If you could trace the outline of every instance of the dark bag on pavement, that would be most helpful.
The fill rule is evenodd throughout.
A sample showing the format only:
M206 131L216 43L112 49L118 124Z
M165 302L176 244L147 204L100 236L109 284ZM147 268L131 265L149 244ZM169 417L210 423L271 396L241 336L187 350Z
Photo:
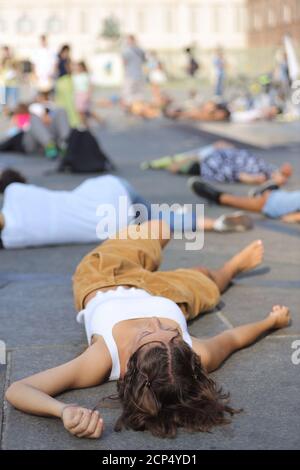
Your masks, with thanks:
M70 134L68 139L66 152L62 161L57 171L68 171L76 173L88 173L110 171L115 170L114 166L102 150L96 139L89 130L83 130L73 129Z
M24 133L25 132L21 131L15 135L11 137L7 138L7 139L0 143L0 152L10 152L25 153L23 142Z

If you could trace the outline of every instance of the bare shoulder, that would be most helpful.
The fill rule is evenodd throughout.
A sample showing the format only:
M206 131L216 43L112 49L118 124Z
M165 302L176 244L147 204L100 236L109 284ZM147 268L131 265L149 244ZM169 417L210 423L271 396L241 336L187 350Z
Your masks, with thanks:
M108 379L112 365L111 357L105 342L101 336L94 337L94 339L92 344L79 356L74 360L78 363L76 369L81 372L76 374L76 379L75 388L81 388L81 387L98 385L104 382Z
M210 359L209 354L208 347L207 349L206 344L207 340L203 340L193 337L191 337L192 341L192 348L194 352L198 355L202 365L205 369L208 369Z

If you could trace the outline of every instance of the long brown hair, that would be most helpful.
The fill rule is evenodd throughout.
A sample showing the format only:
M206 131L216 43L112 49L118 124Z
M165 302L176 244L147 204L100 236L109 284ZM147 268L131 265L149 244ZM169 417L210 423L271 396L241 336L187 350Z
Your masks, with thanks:
M122 413L115 426L115 431L120 431L124 428L143 431L148 429L154 436L163 437L175 437L177 433L177 428L183 428L187 431L210 431L212 427L230 423L232 415L242 410L235 410L228 405L229 394L225 394L207 374L202 367L198 356L182 339L174 338L169 344L164 343L158 344L146 350L142 346L129 359L126 375L117 382L118 395L122 405Z

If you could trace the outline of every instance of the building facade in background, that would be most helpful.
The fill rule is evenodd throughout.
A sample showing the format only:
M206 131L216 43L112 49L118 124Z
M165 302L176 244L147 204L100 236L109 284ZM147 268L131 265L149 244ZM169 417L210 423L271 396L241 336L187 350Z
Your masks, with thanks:
M31 58L37 48L39 36L44 33L48 34L50 46L57 50L63 43L69 43L72 47L72 55L75 60L85 58L91 66L105 53L114 49L117 55L121 42L102 38L104 33L106 37L117 38L131 32L137 36L142 47L148 50L157 50L170 70L174 70L174 75L180 75L184 69L184 59L183 48L194 45L203 70L210 70L212 54L217 47L221 46L225 49L228 66L228 75L255 73L268 70L273 66L273 52L278 46L283 36L287 31L291 34L299 51L300 39L300 0L25 0L0 0L0 45L8 44L13 47L20 58Z
M289 34L292 38L295 44L300 43L300 0L248 0L247 5L248 27L248 46L258 48L275 47L280 44L284 35Z
M240 49L245 47L247 39L246 29L246 0L40 0L0 0L0 43L7 43L17 48L24 55L30 54L32 48L36 45L38 36L44 33L48 33L54 46L67 42L71 43L78 56L89 54L94 49L101 46L101 36L109 18L113 21L122 34L133 33L138 36L143 47L150 49L163 50L177 50L192 43L196 44L202 49L211 49L221 45L226 48Z

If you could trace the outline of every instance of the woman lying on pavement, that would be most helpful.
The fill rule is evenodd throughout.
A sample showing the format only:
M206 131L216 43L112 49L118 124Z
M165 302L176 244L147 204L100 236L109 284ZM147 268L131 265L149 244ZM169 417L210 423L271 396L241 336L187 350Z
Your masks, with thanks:
M161 261L161 252L170 239L170 227L162 221L155 220L126 228L117 238L108 240L84 257L76 269L73 279L75 305L78 311L77 322L85 324L89 345L85 352L69 362L12 383L6 391L6 399L17 409L36 415L60 418L65 428L76 437L99 438L104 430L103 420L96 407L91 409L72 403L66 403L55 397L67 390L98 386L108 380L117 381L117 394L123 408L115 426L115 432L125 428L149 432L158 437L175 437L178 427L189 431L207 431L215 426L228 423L237 411L229 405L228 398L209 376L209 372L215 370L234 352L249 345L268 332L288 326L290 319L288 307L276 305L263 320L227 330L216 336L203 340L190 336L186 322L215 307L231 281L237 274L254 268L262 262L264 248L260 240L255 241L233 257L218 270L199 267L169 271L157 271Z

